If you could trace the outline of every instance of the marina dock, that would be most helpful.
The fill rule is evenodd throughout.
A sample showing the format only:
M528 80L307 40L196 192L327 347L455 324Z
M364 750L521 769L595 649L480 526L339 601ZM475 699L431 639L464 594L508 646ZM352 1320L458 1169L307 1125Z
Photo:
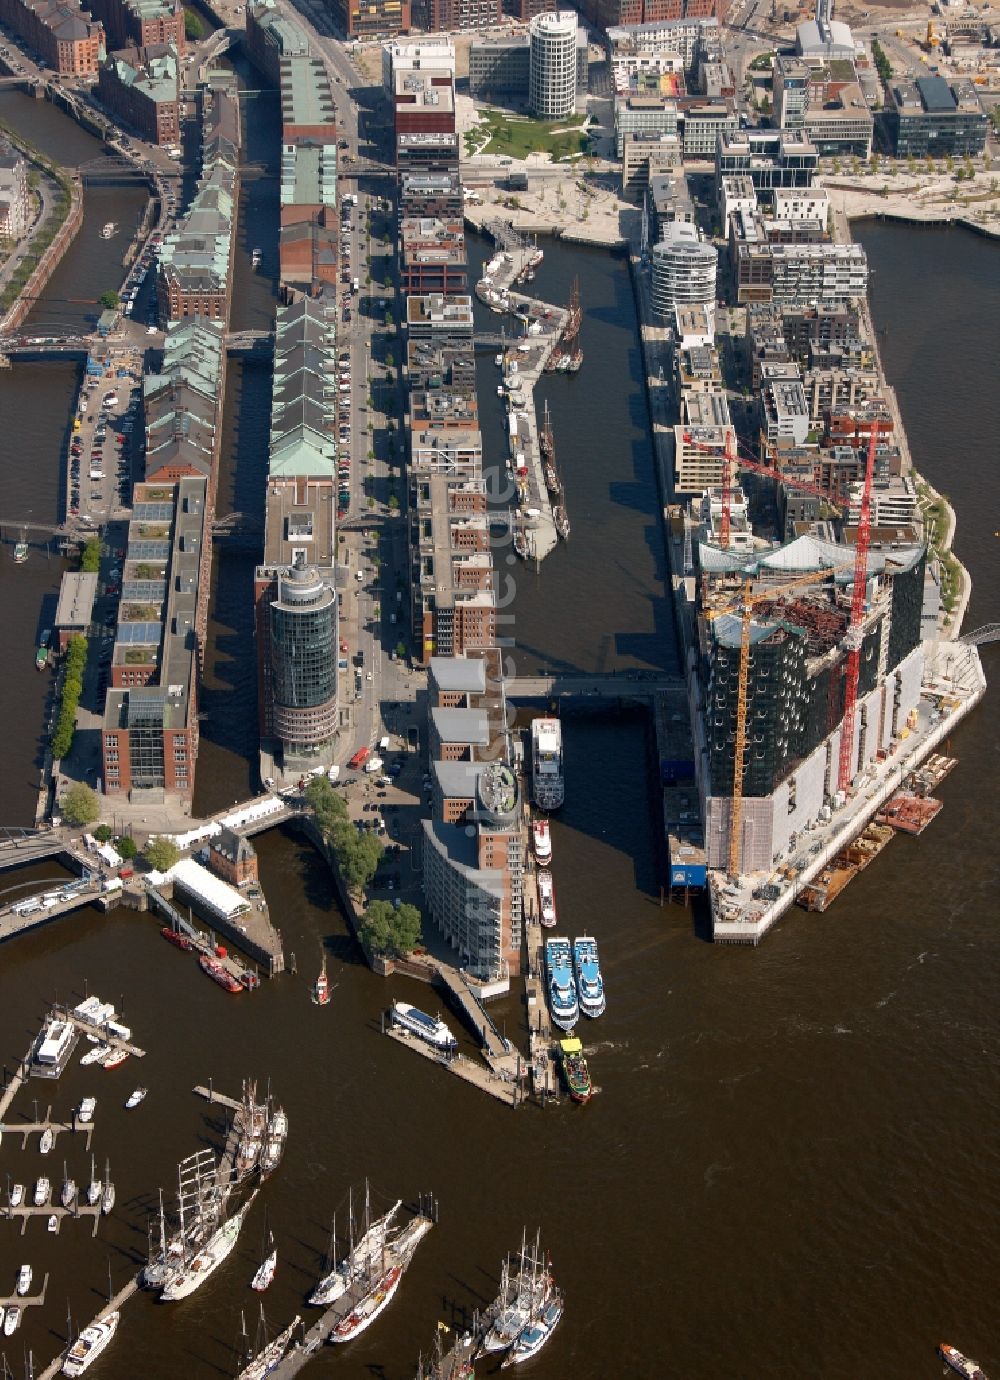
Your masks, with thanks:
M86 1150L90 1151L92 1135L94 1130L94 1122L78 1123L75 1118L71 1122L53 1120L51 1116L51 1105L46 1109L46 1117L38 1121L0 1123L0 1133L14 1137L21 1136L21 1151L27 1150L29 1138L33 1135L43 1136L49 1130L53 1137L53 1151L59 1138L62 1133L84 1133L86 1140Z
M92 1325L111 1312L119 1310L139 1290L140 1274L135 1274L121 1290L102 1307L88 1325ZM68 1342L48 1366L36 1376L36 1380L54 1380L60 1372L71 1342Z
M54 1216L57 1220L56 1234L60 1233L64 1218L90 1218L92 1222L92 1236L96 1237L102 1211L100 1203L94 1205L80 1204L77 1199L72 1208L64 1208L58 1203L49 1203L37 1207L33 1205L23 1206L13 1209L8 1206L0 1210L0 1215L9 1220L21 1219L21 1236L25 1235L30 1218L48 1218Z
M363 1281L351 1286L306 1332L302 1342L296 1344L279 1364L270 1373L274 1380L289 1380L300 1372L314 1355L320 1351L333 1329L350 1314L364 1296L366 1287ZM385 1251L387 1261L408 1265L419 1243L433 1226L432 1218L421 1213L414 1217L404 1229L395 1243Z
M505 1078L488 1067L477 1063L462 1054L447 1056L417 1037L386 1023L384 1033L390 1037L502 1102L511 1106L518 1106L522 1100L517 1082Z

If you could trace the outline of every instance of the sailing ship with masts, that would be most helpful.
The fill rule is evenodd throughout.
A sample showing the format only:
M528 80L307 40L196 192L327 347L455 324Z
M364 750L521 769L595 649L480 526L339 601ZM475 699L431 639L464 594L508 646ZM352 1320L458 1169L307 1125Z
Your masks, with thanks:
M177 1212L175 1221L169 1224L160 1193L158 1243L154 1245L151 1238L147 1265L141 1274L144 1287L159 1288L165 1284L167 1278L183 1261L186 1254L195 1252L211 1235L217 1225L222 1210L224 1199L218 1187L216 1157L210 1148L198 1151L182 1160L178 1166Z
M328 1272L320 1280L308 1299L309 1305L327 1307L343 1295L352 1284L362 1277L371 1259L380 1256L387 1240L395 1233L397 1216L402 1206L400 1199L387 1212L372 1223L369 1186L366 1180L364 1211L361 1236L355 1242L354 1231L353 1195L349 1200L349 1247L347 1255L336 1262L336 1219L333 1227L327 1261Z
M545 1316L550 1299L557 1293L550 1271L541 1253L539 1232L531 1248L523 1233L520 1253L513 1263L508 1255L502 1268L500 1289L491 1310L492 1320L483 1337L479 1350L480 1355L505 1353L503 1365L510 1364L524 1334L538 1324Z
M292 1344L293 1335L300 1326L301 1319L297 1314L288 1326L270 1341L267 1340L267 1329L262 1306L258 1332L256 1352L243 1366L238 1373L237 1380L261 1380L275 1370L288 1352ZM246 1337L245 1327L243 1336Z

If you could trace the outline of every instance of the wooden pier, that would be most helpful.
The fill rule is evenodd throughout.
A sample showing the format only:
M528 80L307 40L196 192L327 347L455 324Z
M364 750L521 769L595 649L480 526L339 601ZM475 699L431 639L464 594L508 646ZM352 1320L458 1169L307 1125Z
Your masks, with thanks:
M49 1203L37 1207L32 1204L15 1208L7 1207L0 1210L0 1215L9 1220L20 1218L21 1222L21 1235L25 1236L28 1221L35 1217L47 1219L55 1215L58 1223L56 1234L60 1232L64 1218L92 1218L92 1236L96 1237L102 1210L100 1203L94 1205L80 1204L77 1200L72 1208L65 1208L60 1204Z
M300 1372L314 1355L318 1353L334 1328L351 1313L364 1296L366 1289L364 1281L351 1286L318 1320L304 1335L302 1342L296 1344L270 1373L274 1380L289 1380ZM408 1266L419 1243L433 1226L432 1218L418 1213L403 1230L398 1238L385 1252L387 1263Z
M119 1310L139 1289L140 1275L136 1274L126 1284L106 1305L102 1307L88 1325L92 1325L111 1312ZM35 1380L54 1380L59 1374L68 1351L72 1343L71 1339L48 1366L37 1376Z
M26 1151L30 1135L36 1134L40 1137L47 1131L51 1131L53 1138L53 1149L60 1135L64 1133L85 1133L86 1149L90 1151L95 1122L80 1123L75 1119L71 1122L51 1120L51 1106L48 1106L45 1119L35 1122L5 1122L0 1125L0 1134L21 1137L21 1149Z
M241 1128L234 1118L229 1124L225 1144L216 1169L216 1184L223 1193L228 1193L235 1185L235 1162L241 1136ZM202 1085L196 1085L193 1092L213 1105L220 1105L235 1113L241 1110L243 1104L239 1101Z
M50 1275L46 1271L42 1284L41 1293L21 1296L16 1294L6 1297L0 1297L0 1312L8 1307L15 1306L22 1309L44 1305Z

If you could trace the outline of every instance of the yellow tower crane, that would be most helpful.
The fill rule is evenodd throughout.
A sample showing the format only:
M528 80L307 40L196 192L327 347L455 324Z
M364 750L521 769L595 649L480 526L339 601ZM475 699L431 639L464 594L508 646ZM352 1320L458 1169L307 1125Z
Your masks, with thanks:
M733 783L727 870L730 880L735 880L739 873L741 848L740 841L747 724L747 694L749 674L750 643L753 608L760 603L767 602L794 589L821 582L838 573L853 568L853 563L845 563L813 572L777 586L773 586L754 594L752 590L753 580L747 576L740 595L722 607L713 609L706 615L713 620L740 607L742 617L738 677L736 730Z

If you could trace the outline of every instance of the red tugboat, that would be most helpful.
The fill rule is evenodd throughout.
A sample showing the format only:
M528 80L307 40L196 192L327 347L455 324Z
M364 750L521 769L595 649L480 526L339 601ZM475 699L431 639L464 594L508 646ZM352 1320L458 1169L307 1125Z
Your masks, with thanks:
M198 960L199 964L203 971L228 992L233 993L241 993L245 988L218 960L207 954L201 954Z
M322 961L321 969L312 992L312 1002L319 1006L324 1006L330 1002L330 992L326 967L326 958L324 954Z
M161 927L161 935L169 942L184 952L190 952L194 947L193 942L183 933L168 926Z

